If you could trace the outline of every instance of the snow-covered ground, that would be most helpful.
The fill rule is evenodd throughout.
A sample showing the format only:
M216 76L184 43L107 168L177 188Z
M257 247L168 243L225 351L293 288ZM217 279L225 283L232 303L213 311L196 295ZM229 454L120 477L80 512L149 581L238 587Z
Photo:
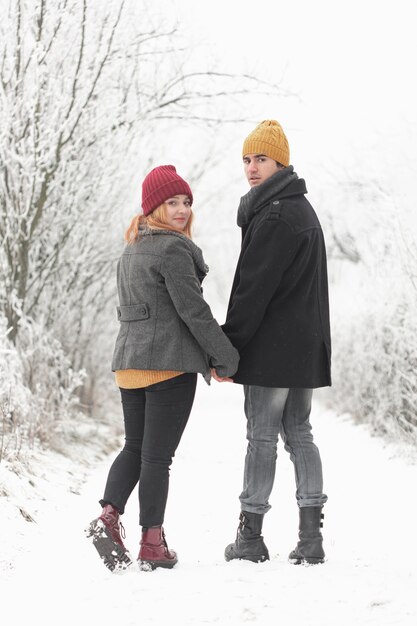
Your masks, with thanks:
M272 561L262 564L223 561L224 546L234 538L238 518L245 436L241 386L213 383L211 389L200 379L193 413L173 465L165 528L169 545L179 553L180 562L173 571L140 572L133 566L126 573L112 574L103 565L89 541L84 537L83 528L101 511L97 501L101 496L107 471L114 454L89 469L84 462L89 450L81 451L77 462L54 453L40 454L24 481L0 465L0 513L2 533L0 563L1 615L4 626L68 624L178 624L182 626L210 624L239 625L247 621L264 625L290 624L294 626L413 625L417 624L417 542L415 537L417 468L412 450L371 437L366 427L354 425L349 418L324 412L316 402L313 418L315 436L321 451L325 473L325 489L330 499L325 509L324 535L328 561L322 566L299 567L287 563L287 555L296 542L297 520L292 466L281 446L277 476L271 503L273 507L265 519L264 533ZM133 494L124 518L128 545L135 557L138 549L137 500ZM27 521L16 505L27 515L35 521ZM92 445L91 458L97 453Z

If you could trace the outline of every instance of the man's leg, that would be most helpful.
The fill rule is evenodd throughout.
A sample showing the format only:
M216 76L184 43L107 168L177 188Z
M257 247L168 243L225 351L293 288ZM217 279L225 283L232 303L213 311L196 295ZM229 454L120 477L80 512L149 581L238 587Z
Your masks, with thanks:
M289 557L292 562L299 564L304 562L311 563L322 563L324 559L323 540L321 532L322 522L322 508L328 497L323 492L323 482L322 465L319 451L313 440L312 430L310 420L312 389L298 389L294 388L289 390L288 397L283 416L281 432L285 447L294 465L296 484L296 496L299 509L299 540L297 546L291 553Z
M272 388L256 386L245 386L245 412L247 420L247 437L248 443L245 461L243 490L240 496L241 510L260 514L264 514L270 509L269 498L274 483L277 454L277 443L289 390L284 388Z
M269 498L274 482L277 453L277 443L284 409L289 390L256 386L245 386L245 411L247 419L247 434L248 444L245 462L243 491L240 496L241 506L240 524L238 528L235 542L227 546L225 552L225 560L240 559L261 562L269 559L269 554L261 533L264 514L270 509Z
M286 449L289 453L294 466L295 473L297 502L299 507L322 506L327 500L327 496L323 492L323 477L321 460L318 448L314 443L310 418L312 395L313 389L293 388L289 390L288 397L284 410L281 428L281 435Z

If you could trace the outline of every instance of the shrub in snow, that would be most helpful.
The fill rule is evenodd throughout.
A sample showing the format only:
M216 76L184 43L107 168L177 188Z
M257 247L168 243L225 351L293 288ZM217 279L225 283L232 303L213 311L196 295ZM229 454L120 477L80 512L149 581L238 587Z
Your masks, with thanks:
M357 420L370 423L377 432L405 438L417 444L417 262L416 219L413 203L405 196L401 198L393 186L384 187L375 174L365 178L361 172L355 177L352 170L352 178L344 184L339 181L321 201L327 209L327 232L329 259L333 354L333 388L327 396L330 406L340 412L349 411ZM402 175L404 168L391 169L379 179L394 186L396 176Z
M0 435L0 460L11 452L19 452L23 440L29 440L33 431L31 421L31 393L24 383L24 376L22 362L16 348L7 338L7 328L5 318L0 315Z
M20 319L21 326L17 346L8 339L5 318L0 316L0 382L1 430L1 456L19 455L22 447L33 446L37 440L50 445L69 430L82 417L76 390L84 383L85 371L73 371L69 360L59 342L41 326L25 318Z
M417 308L417 298L405 298L401 301L393 303L386 308L380 308L368 302L368 308L360 307L346 316L336 316L333 337L334 352L333 367L334 387L329 395L333 407L341 411L348 411L359 421L367 421L379 433L387 434L395 438L403 437L417 444L417 320L415 312Z

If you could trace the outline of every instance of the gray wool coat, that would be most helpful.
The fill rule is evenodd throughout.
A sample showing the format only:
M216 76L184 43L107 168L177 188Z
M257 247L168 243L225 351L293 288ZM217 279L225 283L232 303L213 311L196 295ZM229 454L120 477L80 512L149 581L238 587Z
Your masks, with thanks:
M239 355L214 318L209 306L203 298L201 284L208 271L200 248L185 235L167 230L144 229L136 242L125 247L117 266L117 279L119 299L117 310L120 327L115 346L112 363L112 370L136 369L155 370L170 370L202 373L206 381L210 382L210 367L214 367L220 376L231 376L237 371Z

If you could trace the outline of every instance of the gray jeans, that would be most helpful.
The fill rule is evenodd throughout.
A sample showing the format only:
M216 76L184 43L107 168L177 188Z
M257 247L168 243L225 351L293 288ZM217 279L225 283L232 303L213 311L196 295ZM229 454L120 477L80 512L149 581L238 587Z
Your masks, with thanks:
M319 451L313 440L309 418L311 409L312 389L292 388L272 388L249 385L244 385L245 412L247 419L247 435L248 443L245 462L243 491L240 496L241 508L245 511L263 514L270 509L269 498L274 483L277 454L278 435L281 435L285 448L294 464L296 485L296 499L299 507L320 506L327 502L327 497L323 492L322 466Z

